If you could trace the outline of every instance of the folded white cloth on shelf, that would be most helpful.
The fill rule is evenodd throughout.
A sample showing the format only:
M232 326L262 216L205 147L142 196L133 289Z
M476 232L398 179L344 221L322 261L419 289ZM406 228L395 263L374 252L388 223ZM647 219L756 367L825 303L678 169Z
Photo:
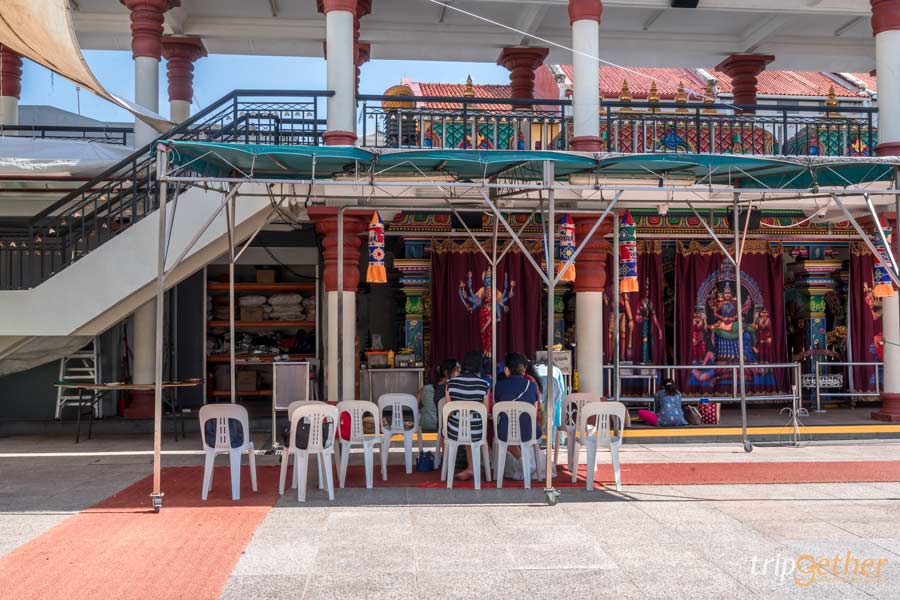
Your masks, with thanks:
M268 303L273 306L286 305L299 305L303 299L299 294L293 293L281 293L272 295L268 300Z
M261 306L265 304L268 299L264 296L260 295L249 295L245 296L238 297L238 305L246 307Z

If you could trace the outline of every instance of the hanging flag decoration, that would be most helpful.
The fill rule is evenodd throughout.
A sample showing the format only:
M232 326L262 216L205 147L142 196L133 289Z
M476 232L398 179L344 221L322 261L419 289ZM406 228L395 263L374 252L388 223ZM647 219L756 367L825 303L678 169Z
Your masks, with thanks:
M369 241L368 245L369 259L366 277L366 283L387 283L385 263L385 254L384 225L377 210L373 215L369 225Z
M620 279L619 288L621 293L639 292L638 271L638 264L636 230L636 225L629 211L626 211L621 219L619 239L620 251Z
M890 275L888 270L876 256L874 270L874 284L873 295L877 298L881 298L893 296L894 289ZM887 250L879 235L876 234L873 240L875 248L880 256L886 260L889 260ZM885 236L889 243L891 242L892 230L889 226L883 226Z
M559 252L560 268L564 267L566 262L570 260L575 254L576 249L575 228L575 224L573 219L570 215L565 214L560 223L560 231ZM560 282L574 282L576 277L575 263L573 262L560 276Z

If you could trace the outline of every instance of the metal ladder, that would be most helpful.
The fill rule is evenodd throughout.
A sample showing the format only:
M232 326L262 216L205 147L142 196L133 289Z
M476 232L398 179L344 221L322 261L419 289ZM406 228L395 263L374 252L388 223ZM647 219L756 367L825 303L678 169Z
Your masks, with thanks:
M99 339L95 337L91 342L77 352L60 359L59 380L88 383L100 383ZM78 408L81 397L77 393L74 388L58 387L55 411L55 419L60 420L63 408L72 407ZM102 402L97 402L94 408L95 418L102 418Z

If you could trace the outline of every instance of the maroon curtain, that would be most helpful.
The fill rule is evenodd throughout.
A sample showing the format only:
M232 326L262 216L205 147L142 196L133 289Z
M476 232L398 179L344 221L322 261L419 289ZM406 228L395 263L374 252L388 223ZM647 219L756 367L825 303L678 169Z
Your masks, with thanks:
M851 312L850 331L853 362L881 362L883 358L881 308L881 301L873 297L874 277L873 273L875 262L874 257L863 242L851 242L850 247L849 287L848 292ZM853 367L854 391L869 392L875 390L875 367Z
M487 260L471 240L451 240L433 241L431 284L431 320L433 365L451 357L461 360L466 352L472 350L486 350L490 348L490 294L485 292L487 279L490 273ZM506 254L497 269L497 281L493 288L499 294L497 332L498 362L507 352L516 351L531 356L541 347L544 337L542 323L543 288L541 278L517 247ZM537 262L541 262L541 255L533 255Z
M640 288L639 292L626 294L627 304L620 303L620 337L624 342L620 347L620 361L635 364L666 364L664 296L662 254L662 240L638 240L638 272ZM604 361L608 364L613 363L614 308L608 299L613 297L614 271L613 258L611 254L607 258L607 280L604 307L604 321L607 325L607 336L604 342L605 354Z
M682 390L692 394L729 395L733 393L734 383L731 369L716 369L715 365L738 365L737 305L735 301L735 269L714 244L678 243L676 254L678 340L676 346L679 365L698 365L697 369L680 372L679 383ZM745 376L746 389L751 393L788 391L790 374L784 369L753 368L753 364L781 363L786 361L783 258L781 245L764 242L747 241L741 266L743 311L745 327L744 340Z

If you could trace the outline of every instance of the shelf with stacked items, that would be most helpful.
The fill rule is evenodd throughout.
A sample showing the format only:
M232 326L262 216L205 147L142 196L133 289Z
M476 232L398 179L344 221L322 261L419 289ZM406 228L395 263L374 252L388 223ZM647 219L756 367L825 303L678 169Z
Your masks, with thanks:
M248 400L266 401L272 397L273 363L315 361L317 354L317 338L318 288L315 278L318 272L298 273L302 266L286 267L260 267L256 265L241 265L236 270L234 288L235 355L237 396ZM207 268L205 287L206 337L205 358L210 379L207 392L208 399L223 399L231 396L228 368L230 361L230 334L231 315L229 293L232 288L227 279L227 272L216 264ZM314 280L304 281L303 276Z

